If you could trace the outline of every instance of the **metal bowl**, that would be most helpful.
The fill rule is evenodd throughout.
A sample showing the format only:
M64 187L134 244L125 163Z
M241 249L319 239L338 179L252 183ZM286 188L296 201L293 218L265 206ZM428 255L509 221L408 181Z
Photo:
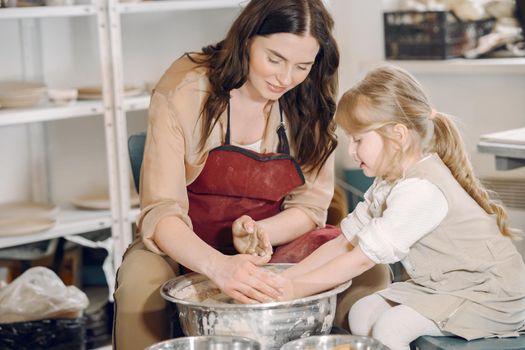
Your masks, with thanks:
M233 336L198 336L194 337L187 337L172 339L158 343L146 348L145 350L260 350L261 348L259 343L255 340L243 337Z
M361 336L345 335L326 335L322 336L312 336L295 340L287 343L282 346L279 350L357 350L389 350L389 348L373 338Z
M336 295L350 286L351 280L331 290L304 298L288 301L257 304L237 304L223 295L215 284L204 275L192 273L171 279L160 288L162 297L175 305L178 315L182 330L186 336L219 335L231 335L247 337L259 341L263 350L279 349L281 345L292 340L313 335L328 334L332 328L336 306ZM270 264L265 267L276 272L281 272L293 264ZM210 301L210 297L216 299Z

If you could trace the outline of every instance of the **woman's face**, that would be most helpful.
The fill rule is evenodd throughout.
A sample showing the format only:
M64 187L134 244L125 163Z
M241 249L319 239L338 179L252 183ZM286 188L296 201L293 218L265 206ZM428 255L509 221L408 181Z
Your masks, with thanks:
M247 81L244 87L249 90L250 95L257 99L266 100L276 100L288 91L292 89L305 80L309 73L319 50L319 45L316 39L309 35L303 36L287 33L279 33L266 36L255 36L252 41L250 47L249 73Z

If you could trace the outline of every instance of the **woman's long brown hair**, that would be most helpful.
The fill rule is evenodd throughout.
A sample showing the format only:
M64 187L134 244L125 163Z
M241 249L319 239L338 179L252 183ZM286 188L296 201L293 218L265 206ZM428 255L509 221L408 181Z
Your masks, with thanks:
M336 147L335 123L333 119L336 107L335 101L337 90L337 70L339 63L339 54L336 43L331 33L333 28L333 20L320 0L251 0L233 24L225 38L217 44L204 47L202 55L187 54L191 60L208 68L208 74L212 90L203 107L202 114L202 134L199 145L203 149L207 139L221 114L227 107L231 90L240 88L246 81L249 71L249 46L254 36L266 36L277 33L291 33L299 35L311 34L318 41L320 48L308 77L299 85L282 96L280 102L287 121L291 143L295 159L306 172L319 170Z

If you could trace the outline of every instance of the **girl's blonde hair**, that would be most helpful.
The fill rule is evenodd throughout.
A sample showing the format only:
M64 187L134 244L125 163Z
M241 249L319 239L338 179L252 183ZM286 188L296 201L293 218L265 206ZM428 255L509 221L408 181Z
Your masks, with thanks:
M513 232L506 224L507 213L500 203L490 198L489 193L476 176L457 127L450 117L433 109L420 84L405 70L391 65L374 69L359 83L343 95L337 107L336 120L343 129L352 134L363 133L374 130L381 135L385 144L385 153L380 160L380 169L388 169L384 178L390 181L395 181L403 176L401 165L406 156L418 149L425 153L436 152L447 166L457 181L474 200L489 214L496 215L498 227L503 235L511 236ZM388 147L396 142L389 131L396 124L403 124L413 136L412 142L404 152L403 147Z

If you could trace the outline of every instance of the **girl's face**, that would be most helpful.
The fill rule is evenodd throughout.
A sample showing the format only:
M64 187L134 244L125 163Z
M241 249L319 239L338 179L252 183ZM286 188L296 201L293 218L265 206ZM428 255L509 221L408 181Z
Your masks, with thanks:
M303 36L287 33L278 33L267 36L255 36L251 42L250 47L249 73L247 81L241 89L245 88L253 98L260 100L277 100L284 94L298 85L305 80L309 73L319 50L319 45L316 39L309 35Z
M384 145L383 139L380 134L375 131L370 131L368 132L352 134L350 136L350 142L348 151L349 153L359 165L359 166L363 171L365 175L371 177L384 175L380 171L380 157L382 153Z

